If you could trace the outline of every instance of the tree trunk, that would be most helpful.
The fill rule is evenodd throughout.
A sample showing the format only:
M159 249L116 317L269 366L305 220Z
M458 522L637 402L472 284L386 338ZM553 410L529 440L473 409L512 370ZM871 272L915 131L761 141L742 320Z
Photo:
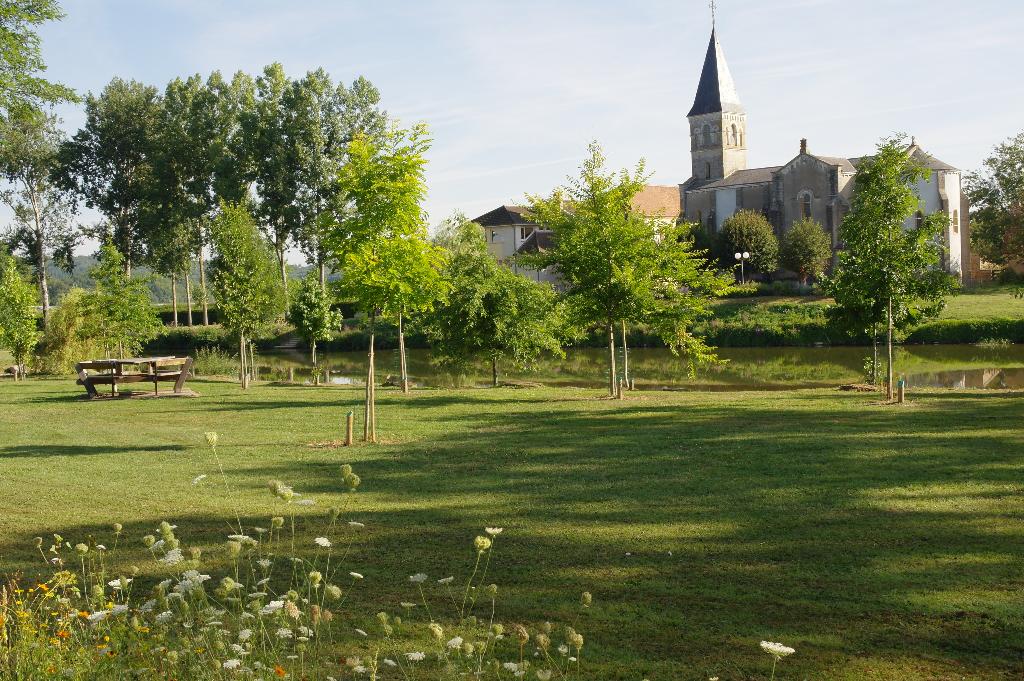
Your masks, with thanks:
M192 301L191 278L191 263L189 263L189 269L185 279L187 311L187 325L192 328L193 325L193 308Z
M498 370L497 357L493 355L491 359L492 379L492 387L498 387Z
M879 363L878 350L878 331L877 324L872 325L872 335L873 355L871 379L872 385L877 386L878 378L878 367Z
M893 336L894 328L892 302L891 296L888 301L888 316L887 333L887 350L888 356L887 361L888 365L887 372L887 397L890 402L894 397L894 387L893 383L894 375L893 350Z
M325 263L322 258L321 258L318 264L319 268L319 273L320 283L322 287L326 287L326 267Z
M609 393L611 397L615 397L617 392L617 376L615 352L614 329L613 319L609 318L607 324L609 355Z
M312 364L314 379L314 385L320 385L319 375L319 371L317 365L317 349L316 340L311 341L311 354Z
M376 443L375 420L375 328L376 312L374 311L371 315L367 373L365 406L364 411L364 441Z
M259 381L258 368L255 359L255 343L250 339L248 343L249 351L249 367L250 379Z
M172 295L172 327L178 327L178 309L177 286L177 280L175 275L170 276Z
M43 311L43 322L45 327L48 321L50 304L47 278L45 269L46 261L44 235L36 192L31 187L29 191L34 216L36 251L34 255L38 284Z
M621 326L623 355L623 378L626 390L630 389L629 356L626 323L623 319Z
M244 334L240 334L240 352L239 356L240 360L240 382L243 390L247 388L247 378L246 355L246 347Z
M287 267L285 255L285 250L282 246L278 251L279 263L285 297L286 301L288 298L288 286Z
M403 315L399 313L399 342L400 364L400 379L403 394L409 394L409 382L408 377L405 344L403 321Z
M202 300L203 318L203 325L208 327L209 323L208 302L204 255L202 246L199 250L199 262L200 284Z

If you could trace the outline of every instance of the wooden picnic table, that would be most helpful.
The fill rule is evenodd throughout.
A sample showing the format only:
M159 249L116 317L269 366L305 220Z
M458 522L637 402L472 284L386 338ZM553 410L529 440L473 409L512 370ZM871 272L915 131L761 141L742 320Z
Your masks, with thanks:
M78 363L75 367L79 377L77 383L84 386L90 398L100 397L97 385L110 385L110 397L118 397L118 385L129 383L144 382L152 382L154 386L154 395L159 396L159 382L174 382L173 394L181 394L191 368L193 360L189 357L159 356L161 357L146 357L90 360ZM102 373L88 373L92 371Z

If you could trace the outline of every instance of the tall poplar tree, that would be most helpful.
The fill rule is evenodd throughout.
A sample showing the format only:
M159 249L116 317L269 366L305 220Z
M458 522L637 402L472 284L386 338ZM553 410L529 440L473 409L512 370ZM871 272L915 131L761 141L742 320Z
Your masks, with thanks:
M38 341L40 336L37 329L36 296L31 285L22 278L15 259L6 254L0 253L0 347L10 351L15 361L15 380L24 376L27 358Z
M36 28L48 22L60 20L64 15L57 0L0 0L0 117L23 113L29 109L39 109L49 104L76 100L76 96L70 88L47 81L40 75L47 69L41 53L40 41Z

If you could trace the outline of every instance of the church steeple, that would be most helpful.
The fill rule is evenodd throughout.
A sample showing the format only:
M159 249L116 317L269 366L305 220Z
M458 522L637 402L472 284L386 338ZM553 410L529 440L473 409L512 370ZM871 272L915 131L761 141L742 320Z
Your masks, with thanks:
M741 103L721 45L718 39L713 17L713 27L693 106L688 115L691 136L692 176L695 180L712 181L727 177L738 170L746 169L746 113ZM714 2L711 9L714 17Z
M687 117L725 111L741 113L744 111L717 35L717 30L713 27L693 107Z

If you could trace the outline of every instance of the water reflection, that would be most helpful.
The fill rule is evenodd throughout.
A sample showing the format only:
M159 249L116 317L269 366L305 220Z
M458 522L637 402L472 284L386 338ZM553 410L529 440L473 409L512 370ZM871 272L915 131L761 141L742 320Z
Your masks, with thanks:
M752 348L720 350L723 365L701 369L691 376L687 362L664 349L636 349L630 351L630 368L638 389L701 390L707 391L772 390L812 387L834 387L844 383L864 381L864 366L870 355L870 348ZM1024 388L1024 346L981 347L980 346L908 346L897 350L897 370L911 388L931 387L985 389ZM607 384L607 352L595 349L569 350L565 359L548 358L540 362L535 372L503 371L499 379L505 381L528 382L565 387L602 387ZM485 360L478 363L465 375L455 375L435 367L427 351L409 351L409 372L414 385L430 387L484 386L490 384L490 366ZM307 383L313 381L308 356L299 352L266 353L258 357L261 379ZM321 354L322 380L334 385L363 385L366 359L365 351ZM397 383L399 373L397 352L379 351L377 374L385 382Z

